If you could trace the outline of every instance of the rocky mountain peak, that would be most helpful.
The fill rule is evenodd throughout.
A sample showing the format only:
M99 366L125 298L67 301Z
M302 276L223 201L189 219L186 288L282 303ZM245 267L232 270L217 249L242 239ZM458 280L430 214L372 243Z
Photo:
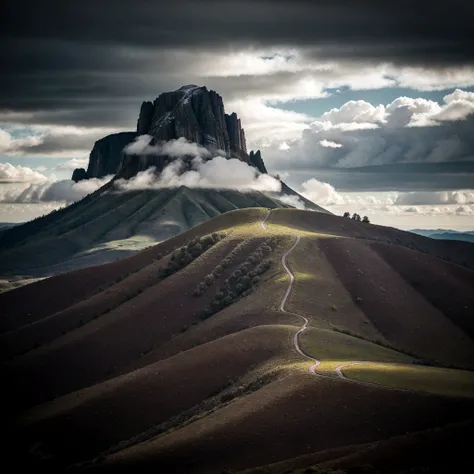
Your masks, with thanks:
M236 113L226 114L222 97L214 91L208 89L204 86L190 84L181 87L175 91L160 94L153 102L147 101L142 103L138 119L136 132L126 132L109 136L97 142L90 156L89 166L86 174L88 178L101 177L112 172L125 176L131 176L151 166L155 166L159 172L170 160L166 157L150 155L124 155L122 150L138 136L146 134L152 137L150 144L153 145L183 137L189 141L197 143L211 150L223 150L228 158L237 158L256 168L261 172L267 172L259 152L248 154L244 129ZM76 179L85 175L78 170L75 174Z

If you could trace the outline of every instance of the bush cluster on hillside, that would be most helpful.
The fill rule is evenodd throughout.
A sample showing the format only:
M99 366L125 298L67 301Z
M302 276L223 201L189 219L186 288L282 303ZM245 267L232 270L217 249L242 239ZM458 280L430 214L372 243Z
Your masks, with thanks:
M269 241L261 244L251 255L247 257L231 275L225 280L216 293L215 297L210 306L204 309L201 315L201 319L206 319L227 306L233 304L236 300L249 294L260 281L260 276L270 268L272 263L270 259L266 258L273 250L274 241ZM225 269L230 263L225 262L226 258L221 264ZM201 289L200 285L196 290Z
M223 272L233 264L238 257L240 255L244 252L245 248L253 242L247 240L238 244L221 262L221 263L216 266L210 274L206 276L202 282L195 288L194 293L195 296L199 296L203 295L210 286L221 276ZM276 241L272 239L268 239L264 244L271 248L275 245Z
M354 220L360 222L366 223L370 223L369 217L365 216L362 219L361 216L359 214L355 213L351 216L349 212L345 212L343 215L344 218L346 218Z
M226 235L222 233L214 233L201 237L196 237L190 241L187 245L181 247L173 251L166 267L159 269L159 277L167 277L182 269L193 261L205 252L223 238Z

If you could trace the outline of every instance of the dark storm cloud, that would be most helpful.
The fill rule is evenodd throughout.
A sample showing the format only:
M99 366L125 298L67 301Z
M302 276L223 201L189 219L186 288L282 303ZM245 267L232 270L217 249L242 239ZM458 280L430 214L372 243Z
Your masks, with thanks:
M426 60L440 53L429 48L429 41L445 42L453 53L452 43L458 43L457 55L471 62L473 35L471 25L472 6L465 0L451 0L449 4L423 0L402 0L387 2L360 0L347 1L339 0L314 1L310 0L259 0L235 1L205 0L137 2L118 0L93 0L73 1L43 0L40 4L32 0L18 0L9 3L4 14L3 33L11 37L56 39L157 47L174 46L216 46L228 43L245 43L274 45L357 44L370 43L380 50L382 44L401 43L412 44L416 51L420 40L425 46L422 57Z
M134 128L141 100L154 99L160 92L180 87L183 83L204 82L196 71L206 58L244 47L295 47L301 49L309 60L324 58L366 61L387 61L399 64L424 65L440 67L474 63L474 34L471 27L472 7L466 0L453 0L447 5L438 6L435 2L400 0L396 2L366 1L232 0L131 2L122 0L42 0L16 0L3 7L0 23L2 42L0 57L3 73L0 79L0 121L6 121L8 116L21 116L21 123L45 123ZM206 84L224 93L226 101L242 93L283 86L299 78L295 75L281 73L272 77L209 78Z

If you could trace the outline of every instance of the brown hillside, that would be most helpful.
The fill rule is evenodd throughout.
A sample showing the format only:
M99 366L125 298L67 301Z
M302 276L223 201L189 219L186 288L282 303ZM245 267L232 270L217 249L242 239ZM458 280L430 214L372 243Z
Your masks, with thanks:
M313 212L256 208L225 213L167 241L121 261L53 277L0 295L2 376L5 414L13 421L10 452L19 467L56 471L75 465L78 470L103 469L164 472L216 472L251 469L303 468L320 462L348 460L343 469L360 461L352 456L375 443L392 443L390 439L418 439L414 433L440 428L433 443L442 441L445 425L470 421L474 406L473 373L448 367L474 368L474 350L472 317L474 270L454 263L462 256L469 264L474 246L434 244L429 239L386 228ZM362 360L370 378L365 382L357 369L345 366ZM435 390L440 384L449 384L450 391ZM444 367L427 370L420 363Z

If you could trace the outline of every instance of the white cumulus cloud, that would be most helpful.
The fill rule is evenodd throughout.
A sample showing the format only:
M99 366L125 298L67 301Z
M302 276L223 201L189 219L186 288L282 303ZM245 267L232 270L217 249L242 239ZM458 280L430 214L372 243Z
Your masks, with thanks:
M38 171L33 170L30 168L17 165L16 166L9 163L0 163L0 182L23 182L46 181L47 177Z
M339 143L334 142L324 139L318 142L319 144L320 145L327 148L341 148L343 145Z
M65 170L73 170L77 168L87 168L89 160L89 159L85 157L83 158L74 158L67 161L61 163L56 166L56 169Z
M137 174L129 180L117 180L115 184L117 189L124 191L143 189L155 189L185 186L193 188L206 188L229 189L266 191L277 192L281 189L281 182L269 175L259 173L256 169L237 159L228 159L218 156L208 160L204 160L198 156L191 161L191 169L189 169L181 159L174 160L157 176L154 168L150 168Z
M131 155L166 155L172 157L180 157L188 155L191 156L210 157L211 155L210 151L204 147L194 142L189 142L183 137L154 145L149 145L153 138L153 137L145 134L138 137L130 144L123 149L124 153Z

